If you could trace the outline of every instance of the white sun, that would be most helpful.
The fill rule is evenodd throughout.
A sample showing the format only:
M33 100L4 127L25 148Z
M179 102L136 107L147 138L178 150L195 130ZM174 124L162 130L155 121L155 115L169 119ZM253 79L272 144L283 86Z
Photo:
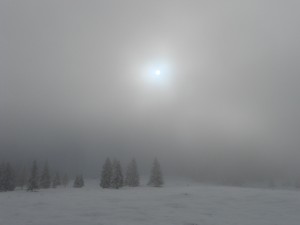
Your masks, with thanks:
M152 88L154 87L158 87L165 88L170 85L171 80L170 77L170 69L167 63L152 63L154 64L150 64L144 67L145 70L140 74L142 75L141 77L143 81L147 86L148 87Z

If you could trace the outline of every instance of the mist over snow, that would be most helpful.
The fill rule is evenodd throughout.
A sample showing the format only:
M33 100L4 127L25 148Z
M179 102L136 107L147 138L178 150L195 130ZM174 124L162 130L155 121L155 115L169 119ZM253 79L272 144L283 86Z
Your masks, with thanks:
M300 217L300 75L300 1L296 0L125 0L0 0L0 225L203 225L299 225Z
M299 1L257 1L175 1L67 1L12 1L2 0L0 7L0 160L27 163L34 159L47 160L57 168L82 171L92 177L98 176L105 157L117 157L126 164L131 157L136 157L142 171L148 173L153 157L158 156L166 173L191 176L200 180L216 180L240 177L255 181L272 177L279 179L297 179L300 175L300 147L299 62L300 55L299 34ZM161 70L161 76L169 74L165 84L159 85L148 82L144 78L152 67Z

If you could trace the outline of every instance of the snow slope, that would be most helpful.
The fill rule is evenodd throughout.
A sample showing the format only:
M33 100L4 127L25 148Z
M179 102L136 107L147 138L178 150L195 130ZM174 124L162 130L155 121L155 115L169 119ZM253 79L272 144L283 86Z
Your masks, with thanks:
M124 188L120 190L104 190L99 187L97 180L89 180L87 186L81 189L69 188L62 188L43 190L33 193L20 190L0 194L0 225L195 225L300 225L300 192L295 191L275 190L229 187L208 186L192 183L188 185L183 183L175 185L174 182L162 188L141 187L135 188Z

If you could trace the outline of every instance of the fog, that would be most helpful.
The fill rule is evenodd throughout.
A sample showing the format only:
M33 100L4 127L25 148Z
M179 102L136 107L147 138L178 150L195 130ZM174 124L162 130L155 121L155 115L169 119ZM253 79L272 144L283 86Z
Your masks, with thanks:
M58 167L81 171L94 176L100 173L100 168L106 157L117 157L125 163L132 157L137 157L141 170L147 171L153 157L158 156L166 172L188 175L201 179L222 179L231 176L257 180L270 177L282 179L300 177L300 141L299 66L300 52L300 27L299 1L264 0L242 1L238 0L222 1L70 1L11 1L1 0L0 8L0 161L8 160L27 163L34 159L47 160ZM165 79L163 83L149 81L149 70L160 68Z

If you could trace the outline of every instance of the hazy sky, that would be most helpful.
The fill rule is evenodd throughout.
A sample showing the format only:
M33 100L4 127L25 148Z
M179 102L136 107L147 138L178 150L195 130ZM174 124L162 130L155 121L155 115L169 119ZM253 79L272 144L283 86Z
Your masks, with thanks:
M300 160L300 106L299 102L300 96L300 42L300 1L280 0L180 1L77 1L73 0L29 1L0 0L0 115L3 157L8 152L7 145L16 150L18 145L22 152L52 148L58 141L65 142L68 138L75 139L83 145L86 152L108 155L115 151L137 151L158 154L174 152L181 154L185 157L204 154L225 155L230 152L240 155L269 159L285 167ZM149 81L150 70L158 66L165 83ZM43 147L24 147L23 143L41 142ZM84 141L78 140L79 135Z

